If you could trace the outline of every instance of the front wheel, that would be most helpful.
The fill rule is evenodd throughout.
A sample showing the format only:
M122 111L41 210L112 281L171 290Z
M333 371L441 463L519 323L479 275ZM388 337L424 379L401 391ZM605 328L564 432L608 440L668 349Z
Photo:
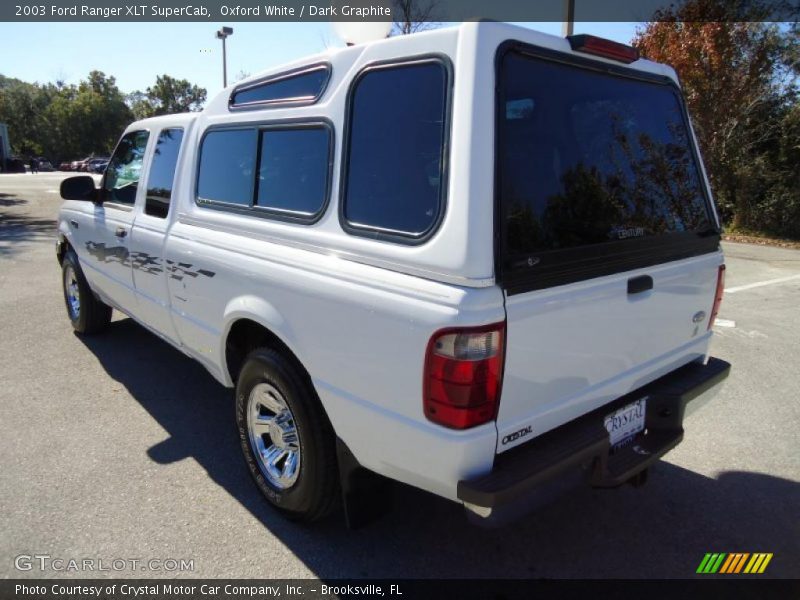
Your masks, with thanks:
M112 309L94 296L80 268L77 256L72 250L67 250L62 262L62 282L65 302L68 316L76 332L86 334L98 333L106 328L110 322L112 314Z
M312 521L322 518L334 507L338 496L338 481L336 465L334 434L318 398L307 379L293 362L272 349L261 348L253 351L246 360L239 374L236 389L236 417L241 447L249 470L260 490L269 502L291 520Z

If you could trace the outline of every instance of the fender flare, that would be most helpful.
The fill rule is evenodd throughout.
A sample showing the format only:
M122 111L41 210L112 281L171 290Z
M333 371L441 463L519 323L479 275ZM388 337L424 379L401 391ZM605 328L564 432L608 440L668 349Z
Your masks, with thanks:
M73 248L72 238L72 234L64 219L59 219L56 232L56 241L55 245L56 251L56 256L59 263L61 263L68 247Z
M222 367L221 371L226 387L232 387L233 382L227 367L226 348L226 343L233 324L240 320L245 319L255 322L269 331L287 347L301 363L305 366L302 352L298 351L296 339L288 322L283 316L273 305L263 298L253 295L243 295L230 300L224 309L222 333L218 350L218 361Z

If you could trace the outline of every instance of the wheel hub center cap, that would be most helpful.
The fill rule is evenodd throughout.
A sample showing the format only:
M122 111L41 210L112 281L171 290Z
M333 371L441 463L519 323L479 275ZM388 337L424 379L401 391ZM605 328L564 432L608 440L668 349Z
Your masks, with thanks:
M283 432L279 425L273 421L270 425L269 430L269 436L272 444L279 448L283 449L286 445L283 438Z

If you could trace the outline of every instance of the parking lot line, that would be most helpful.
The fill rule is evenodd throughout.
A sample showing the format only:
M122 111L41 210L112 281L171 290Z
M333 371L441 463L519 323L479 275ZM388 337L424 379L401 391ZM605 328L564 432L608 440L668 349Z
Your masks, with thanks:
M725 294L730 294L765 286L787 282L800 279L800 274L758 282L724 289Z

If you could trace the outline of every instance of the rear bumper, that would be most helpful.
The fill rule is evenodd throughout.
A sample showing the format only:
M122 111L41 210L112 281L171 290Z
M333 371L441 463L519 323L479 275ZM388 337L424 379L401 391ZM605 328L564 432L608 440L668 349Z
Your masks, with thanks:
M712 357L706 364L693 363L684 366L594 411L518 447L497 456L491 473L474 479L459 481L456 494L473 516L485 524L505 522L532 510L568 490L583 483L598 487L615 487L634 479L682 440L684 416L688 405L702 403L729 374L731 364ZM604 426L604 417L612 411L646 396L645 431L625 447L611 453L608 433Z

